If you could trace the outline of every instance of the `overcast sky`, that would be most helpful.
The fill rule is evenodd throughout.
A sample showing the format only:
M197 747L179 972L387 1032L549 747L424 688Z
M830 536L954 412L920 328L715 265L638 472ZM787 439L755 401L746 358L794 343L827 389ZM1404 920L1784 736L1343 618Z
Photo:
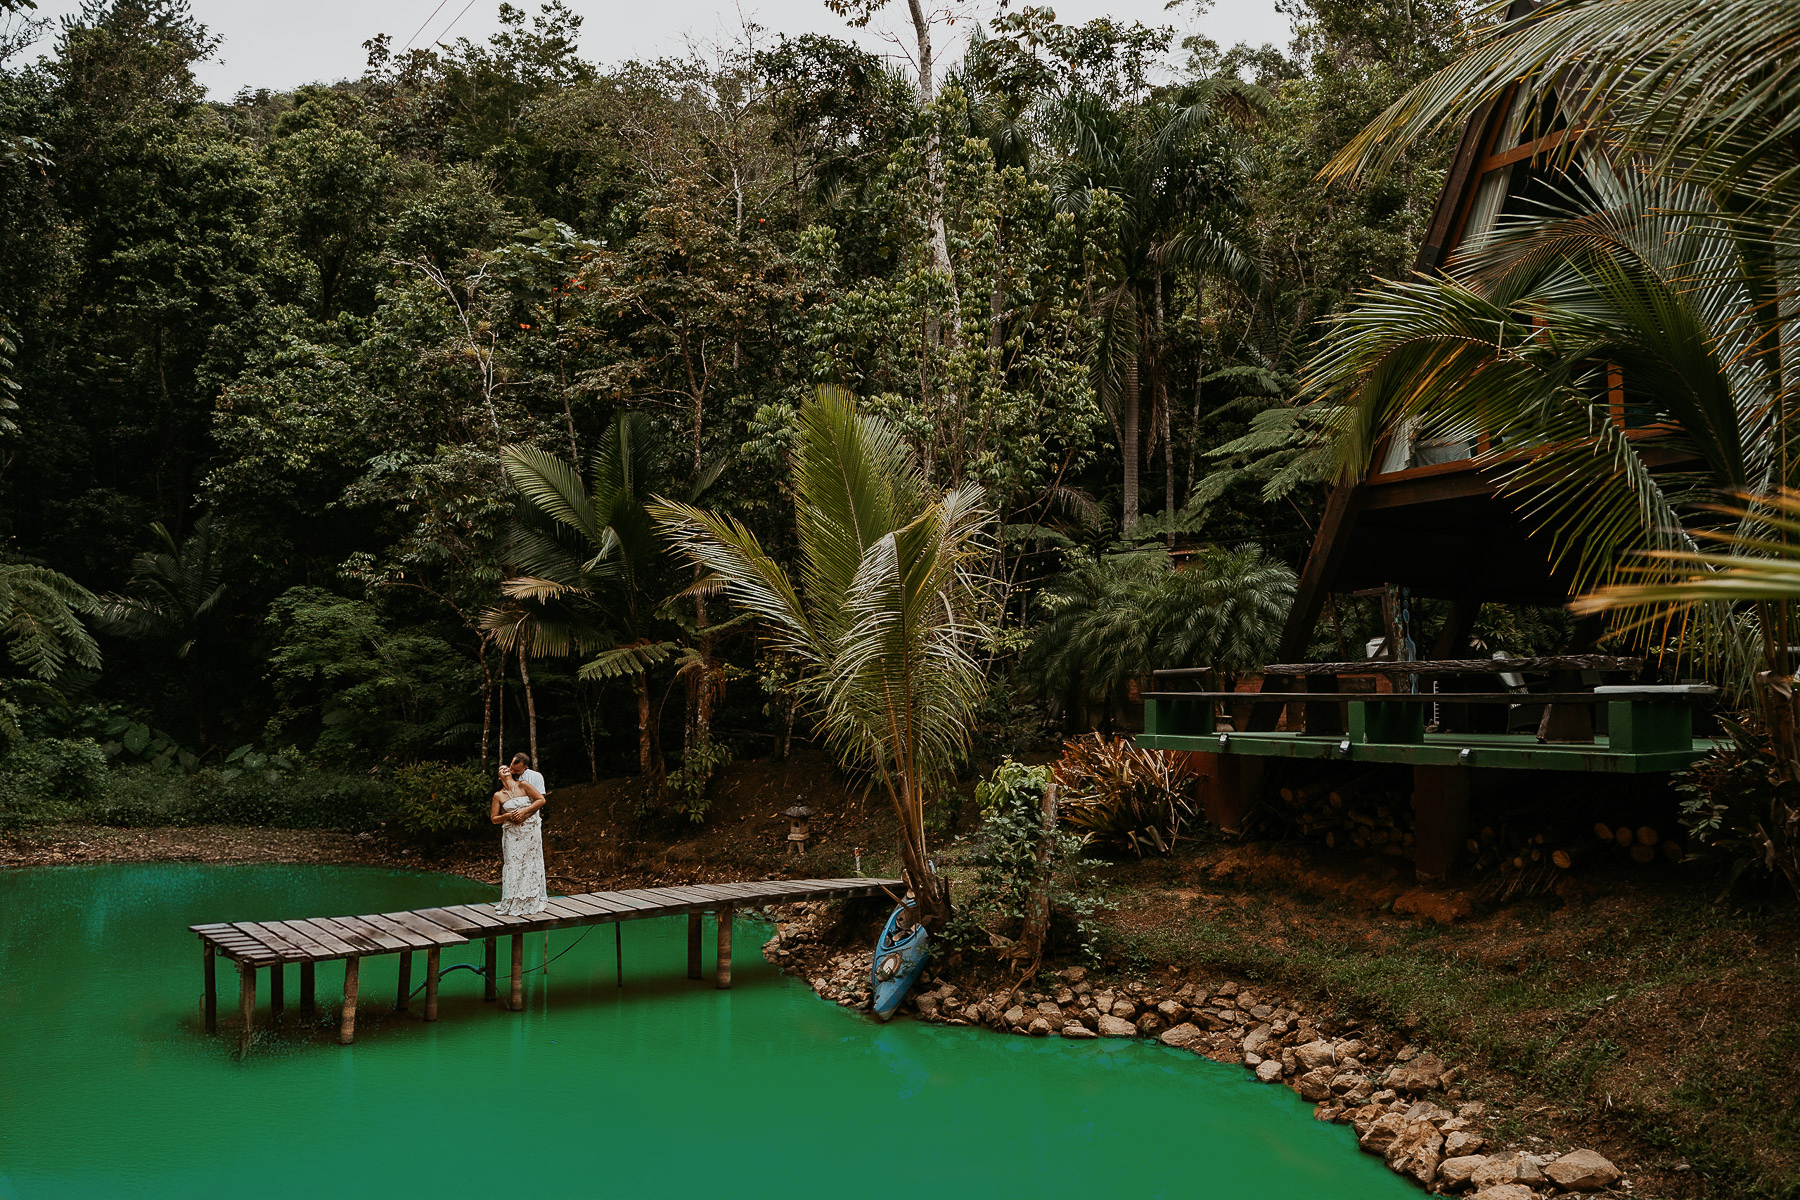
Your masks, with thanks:
M337 80L362 73L362 42L378 33L391 33L397 49L416 36L417 46L462 36L481 40L497 28L497 0L241 0L191 0L195 15L224 40L215 59L200 66L197 74L215 98L227 99L244 86L284 89L308 82ZM571 0L568 7L585 18L581 48L588 59L604 64L681 52L688 40L711 41L735 35L745 17L773 32L853 34L872 51L884 52L881 31L899 32L907 6L895 0L869 30L851 31L818 0L742 0L741 5L725 0ZM1217 0L1213 10L1195 19L1191 5L1167 12L1162 0L1038 0L1069 24L1108 14L1120 20L1172 25L1182 34L1197 30L1228 46L1238 41L1286 43L1289 26L1270 0ZM39 0L37 14L54 19L78 10L81 0ZM984 18L996 11L992 0L968 10ZM943 29L939 38L960 44L961 29ZM536 0L515 0L519 7L536 12Z

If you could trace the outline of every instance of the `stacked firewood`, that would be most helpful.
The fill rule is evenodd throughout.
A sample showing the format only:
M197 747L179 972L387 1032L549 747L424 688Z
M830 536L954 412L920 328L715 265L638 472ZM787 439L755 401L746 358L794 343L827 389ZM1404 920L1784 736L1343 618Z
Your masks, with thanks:
M1289 833L1323 841L1327 846L1378 851L1396 857L1409 857L1413 843L1412 810L1403 779L1396 779L1391 772L1372 770L1348 779L1328 776L1280 787L1273 795L1275 814Z
M1653 864L1660 858L1673 863L1680 863L1686 858L1687 849L1684 841L1676 837L1663 836L1656 827L1649 825L1632 826L1623 824L1615 825L1602 821L1593 825L1594 841L1586 849L1604 851L1641 865Z
M1540 894L1553 889L1562 875L1598 853L1648 866L1660 859L1679 864L1687 854L1680 839L1664 837L1651 825L1632 826L1595 822L1592 840L1566 832L1544 832L1540 813L1533 827L1514 828L1514 821L1505 817L1483 827L1466 842L1473 870L1484 877L1478 892L1485 898L1500 901Z

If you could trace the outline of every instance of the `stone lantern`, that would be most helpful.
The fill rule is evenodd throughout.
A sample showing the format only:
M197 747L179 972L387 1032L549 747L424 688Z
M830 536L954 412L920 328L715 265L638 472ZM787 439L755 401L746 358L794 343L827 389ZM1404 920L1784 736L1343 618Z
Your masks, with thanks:
M814 810L802 803L797 803L782 813L790 820L790 830L787 836L787 841L793 854L804 855L810 835L809 822Z

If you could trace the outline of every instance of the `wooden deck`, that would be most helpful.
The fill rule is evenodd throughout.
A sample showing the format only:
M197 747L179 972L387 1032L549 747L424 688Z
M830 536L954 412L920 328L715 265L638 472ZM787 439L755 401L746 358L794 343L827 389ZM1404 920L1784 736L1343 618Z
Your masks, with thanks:
M204 970L204 1021L207 1032L217 1031L216 960L221 956L237 964L240 989L240 1045L247 1049L253 1034L258 970L268 970L271 1020L284 1013L284 968L291 963L300 967L300 1009L303 1019L314 1016L316 963L344 960L345 980L339 1039L343 1045L354 1041L360 959L387 954L400 955L397 1010L410 1007L412 954L426 953L425 1021L436 1020L441 949L485 940L485 1000L497 999L497 937L511 936L509 1011L521 1009L524 934L683 914L688 915L688 978L701 978L702 914L711 911L717 915L716 987L729 989L732 922L737 909L810 900L901 893L906 885L901 880L856 878L788 880L650 888L552 897L545 912L522 918L496 913L491 904L451 905L413 911L267 921L224 922L189 926L202 942Z

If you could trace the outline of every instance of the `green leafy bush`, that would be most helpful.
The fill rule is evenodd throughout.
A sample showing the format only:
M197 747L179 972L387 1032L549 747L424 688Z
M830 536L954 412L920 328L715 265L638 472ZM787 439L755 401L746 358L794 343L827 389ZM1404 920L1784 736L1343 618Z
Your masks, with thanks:
M106 758L99 745L90 739L43 738L11 743L0 760L0 767L8 776L7 786L0 790L0 827L14 828L76 818L105 795L107 777Z
M1675 785L1684 795L1681 821L1693 836L1696 849L1690 857L1715 859L1726 869L1728 887L1746 874L1779 877L1800 896L1800 788L1758 717L1747 715L1738 720L1724 720L1732 739L1675 776Z
M357 831L374 828L391 815L393 806L386 788L368 776L306 771L284 772L204 769L192 775L179 775L144 765L113 771L103 797L82 815L102 823L121 826L220 824L255 825L284 828L327 828Z
M664 785L664 795L676 810L696 825L703 822L711 804L710 784L716 774L734 759L730 748L720 743L711 743L691 750L679 768L668 776Z
M1093 918L1103 905L1093 890L1092 870L1098 864L1083 855L1084 838L1044 825L1043 794L1052 781L1050 768L1026 766L1008 758L974 790L983 820L974 836L945 855L950 862L974 868L973 878L944 937L953 945L965 948L988 947L1009 958L1020 956L1020 940L1033 938L1033 914L1048 915L1042 934L1046 947L1063 941L1089 954L1097 929ZM1042 947L1032 946L1026 956L1035 958Z
M388 832L404 840L425 844L448 841L471 833L482 826L495 786L483 766L422 762L398 768L389 775L385 785L396 804L388 824Z

